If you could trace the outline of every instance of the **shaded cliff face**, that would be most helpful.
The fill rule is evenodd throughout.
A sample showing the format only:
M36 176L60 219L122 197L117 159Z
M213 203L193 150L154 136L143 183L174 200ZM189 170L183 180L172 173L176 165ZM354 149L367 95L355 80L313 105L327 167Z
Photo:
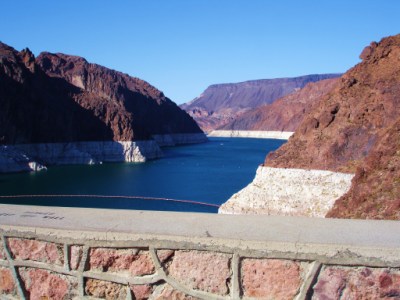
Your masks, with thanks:
M400 219L399 210L400 188L399 175L400 163L399 156L400 146L399 142L400 74L400 35L385 38L379 43L371 43L361 54L362 62L351 69L341 77L338 85L329 93L321 98L319 103L305 118L291 139L281 148L267 156L265 165L274 167L333 170L356 173L350 191L336 202L328 216L333 217L392 218Z
M124 141L149 139L153 134L192 133L202 133L196 123L174 103L155 88L144 81L88 62L80 57L58 54L42 53L36 59L28 49L19 52L0 42L0 106L0 144L51 142L89 141L101 141L105 140Z
M227 124L218 128L218 130L246 130L269 131L295 131L303 119L312 109L321 96L326 94L331 90L332 90L338 81L337 77L332 79L327 79L316 82L310 82L303 88L275 101L271 104L267 104L251 110L239 116Z
M62 78L84 91L84 95L76 100L82 107L91 110L121 138L126 138L124 134L130 125L134 132L142 132L148 134L201 133L200 129L190 116L180 108L160 91L143 80L94 64L88 63L84 58L61 54L41 53L36 60L37 64L52 78ZM130 116L126 123L127 127L119 115Z
M198 123L203 130L210 131L222 126L230 122L243 113L249 110L263 105L272 103L277 99L289 94L296 90L304 87L307 83L340 76L339 74L324 74L322 75L312 75L290 78L285 78L258 80L228 84L219 84L208 87L200 96L188 103L181 105L181 108L185 109Z
M95 140L113 140L113 133L110 128L94 116L92 112L81 107L74 99L82 97L82 91L64 80L47 76L35 63L32 53L28 49L18 52L4 44L0 44L0 144L7 144L74 141Z

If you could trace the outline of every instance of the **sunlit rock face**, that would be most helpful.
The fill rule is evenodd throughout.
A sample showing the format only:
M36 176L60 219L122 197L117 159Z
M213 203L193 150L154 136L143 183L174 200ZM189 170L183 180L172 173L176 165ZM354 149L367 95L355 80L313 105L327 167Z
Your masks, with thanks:
M325 215L329 217L389 219L400 219L400 155L400 118L398 113L400 106L400 34L382 39L379 43L371 43L361 54L362 61L343 75L332 90L320 98L303 120L289 141L277 150L268 154L264 163L265 170L285 169L284 173L292 174L295 169L312 170L323 170L337 173L355 175L348 190L344 189L334 198L330 208L319 211L314 207L311 215ZM281 176L276 177L274 172L267 171L262 176L257 175L254 183L232 198L243 204L242 210L270 214L267 208L251 209L268 197L268 185L284 187L286 179ZM276 199L266 201L265 207L274 207L275 203L280 203L281 208L292 205L286 195L291 193L292 186L286 186ZM313 195L304 183L302 194L306 204L307 198ZM315 202L324 202L321 194ZM255 189L255 184L262 184L261 188ZM225 205L221 209L222 213L226 210Z

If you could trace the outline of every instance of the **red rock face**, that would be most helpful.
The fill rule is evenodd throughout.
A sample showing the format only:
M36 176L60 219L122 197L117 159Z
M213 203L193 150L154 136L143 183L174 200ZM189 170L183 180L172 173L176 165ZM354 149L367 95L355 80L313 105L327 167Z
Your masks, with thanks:
M364 60L342 76L338 85L329 93L321 98L318 105L307 115L291 139L279 149L266 157L265 165L273 167L316 169L321 169L348 172L358 172L350 191L344 198L337 202L329 216L334 217L381 218L390 218L399 219L399 202L400 198L398 176L399 162L397 158L399 147L397 131L399 119L398 111L400 104L400 35L385 38L379 43L374 43L365 50L361 56Z
M172 262L168 268L168 272L172 277L191 288L220 295L227 295L229 288L227 285L227 281L230 276L230 258L226 255L215 253L210 253L198 251L176 251Z
M186 133L202 133L196 123L161 92L146 82L141 80L101 66L88 63L84 58L60 54L42 53L36 59L28 49L19 52L0 42L0 104L2 108L0 112L0 144L47 142L94 141L113 140L117 141L146 140L153 134Z
M37 269L24 268L20 268L19 272L23 282L24 283L24 287L28 294L30 299L71 299L77 296L77 286L78 284L76 278L64 275L56 274L45 270Z
M266 165L272 166L340 170L351 170L351 165L366 157L377 140L378 133L392 125L398 117L397 109L400 103L400 77L398 57L400 53L400 35L382 40L368 59L357 65L344 74L336 88L322 98L318 105L307 116L301 124L291 140L278 150L267 157Z
M161 263L164 263L174 255L175 251L173 250L158 250L157 253L157 255Z
M16 288L14 280L12 276L11 270L4 268L0 267L0 295L5 294L15 294L16 292Z
M14 238L9 238L8 243L11 253L14 259L29 260L49 263L59 265L63 265L64 260L64 256L63 249L62 245L48 242L43 242L35 240Z
M250 110L263 105L271 103L280 98L293 92L297 89L302 88L309 82L314 82L325 79L338 77L338 74L324 74L320 75L309 75L292 78L285 78L258 80L227 84L219 84L208 87L199 97L188 103L181 105L196 121L204 131L211 131L231 122L244 113Z
M387 270L366 268L353 269L333 267L327 267L319 276L318 280L313 290L314 291L312 299L382 299L397 299L400 295L400 274L397 272L391 272Z
M141 276L150 274L154 273L155 269L151 259L148 253L137 253L138 251L120 249L120 250L111 249L103 248L96 248L90 250L90 255L89 264L91 270L99 270L105 272L115 272L126 271L135 276Z
M253 297L259 299L293 299L298 292L302 281L300 264L296 262L286 260L268 259L270 260L246 259L242 263L242 278L243 292L245 297Z
M264 105L249 111L237 117L232 121L222 127L216 128L219 130L246 130L269 131L295 131L305 116L312 110L313 106L318 105L318 100L324 95L334 88L338 81L337 77L332 79L327 79L316 82L310 82L303 88L275 101L271 104Z
M144 300L149 298L153 291L153 289L151 285L131 285L130 288L134 296L134 299L137 300Z
M400 118L395 124L378 135L377 139L379 142L374 145L365 160L357 168L355 177L353 181L351 190L346 194L337 200L334 207L327 215L327 217L341 218L386 219L400 219Z

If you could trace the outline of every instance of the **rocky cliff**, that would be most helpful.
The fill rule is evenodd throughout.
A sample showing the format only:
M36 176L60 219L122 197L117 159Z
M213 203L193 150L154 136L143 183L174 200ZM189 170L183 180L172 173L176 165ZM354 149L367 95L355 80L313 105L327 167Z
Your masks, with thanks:
M75 99L80 106L90 111L113 131L115 140L130 140L135 139L135 135L141 139L147 136L157 134L198 133L203 133L189 116L160 91L143 80L94 64L88 63L84 58L62 54L41 53L35 60L39 67L51 78L60 78L77 87L84 93Z
M308 114L289 142L275 152L270 154L266 160L266 165L273 167L309 168L339 170L350 172L355 172L357 166L363 163L373 147L380 143L380 133L393 125L399 117L398 111L400 103L400 35L383 39L380 43L373 43L365 49L361 55L363 61L344 74L336 88L322 98L319 106L315 107L313 111Z
M219 130L235 130L258 131L277 131L292 132L296 130L305 115L306 116L311 110L314 105L318 105L316 102L325 94L332 90L338 81L338 78L332 78L309 83L303 88L281 98L275 101L271 104L266 104L244 113L236 118L232 121L216 129Z
M123 152L135 153L140 152L138 145L145 145L141 142L127 146L126 142L148 141L143 149L151 149L148 156L143 152L140 157L154 158L160 154L157 144L151 136L174 136L169 139L178 142L197 142L206 140L205 136L192 118L158 90L143 80L94 64L88 63L84 58L62 54L41 53L36 59L28 48L19 52L0 42L0 146L0 161L5 162L10 166L16 161L26 166L27 162L37 159L42 163L47 163L47 158L34 150L20 153L20 145L62 143L68 143L68 149L76 149L72 152L68 150L57 152L62 156L57 156L61 161L63 155L83 156L90 157L89 161L96 161L100 157L108 159L99 153L113 149L120 152L112 155L112 161L116 157L127 158L131 161L137 161L134 157ZM101 143L96 151L100 156L92 155L93 144L73 144L78 142L116 142L120 145L113 145ZM4 171L14 170L6 167Z
M336 217L390 219L400 219L400 161L399 157L400 147L400 118L398 112L400 105L400 35L382 39L379 43L374 42L364 49L360 57L362 61L343 75L332 91L321 97L317 105L309 112L288 142L276 151L267 156L264 167L289 170L327 170L332 172L355 174L350 189L334 199L334 204L323 213L330 217ZM308 215L305 210L301 214ZM309 187L305 185L305 192Z
M284 78L257 80L235 83L210 85L200 96L189 102L180 106L184 109L193 117L203 130L209 132L230 122L243 113L249 110L263 105L272 103L277 99L289 94L299 89L304 87L307 83L340 76L339 74L325 74L321 75L312 75L290 78Z

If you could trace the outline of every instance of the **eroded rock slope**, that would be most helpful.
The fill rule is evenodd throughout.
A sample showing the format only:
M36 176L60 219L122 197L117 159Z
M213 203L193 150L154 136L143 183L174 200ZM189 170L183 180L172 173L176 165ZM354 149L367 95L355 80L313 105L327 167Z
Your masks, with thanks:
M390 219L400 219L400 164L399 155L400 151L399 128L400 117L398 111L400 107L400 34L382 39L379 43L374 42L364 49L360 57L362 61L343 75L334 89L320 99L318 103L304 119L294 134L285 145L267 156L263 167L286 169L321 170L327 170L340 173L355 174L350 189L338 198L326 213L330 217L336 217ZM250 213L252 203L248 203ZM283 200L282 211L285 205Z

